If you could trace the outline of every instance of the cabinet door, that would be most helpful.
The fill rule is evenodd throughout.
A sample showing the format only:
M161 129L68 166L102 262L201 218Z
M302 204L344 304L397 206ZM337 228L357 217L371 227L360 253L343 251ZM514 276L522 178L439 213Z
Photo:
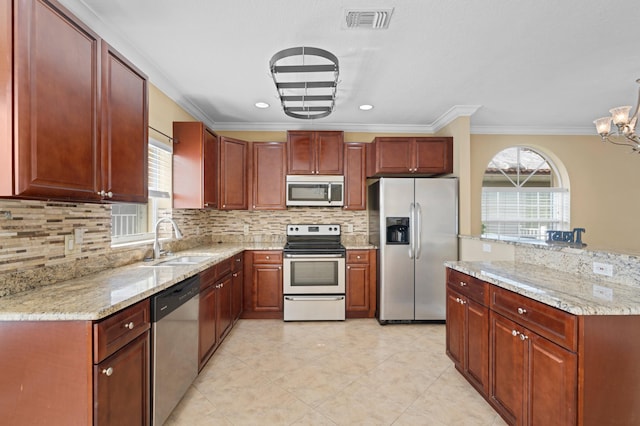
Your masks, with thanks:
M260 312L283 312L283 297L282 288L283 284L282 269L281 265L257 264L253 264L252 306L253 311Z
M224 137L220 139L220 199L219 208L225 210L246 210L248 206L247 179L247 142Z
M429 137L427 138L415 138L414 150L413 159L414 157L413 171L416 173L453 173L453 159L452 138L439 138Z
M148 202L148 101L146 76L111 47L102 41L102 121L101 125L102 153L102 190L112 195L104 197L110 201L119 201L143 203Z
M344 158L345 198L344 209L351 210L366 210L366 144L362 143L346 143L344 149L345 153Z
M366 315L369 311L371 302L369 296L369 284L370 280L369 273L369 264L348 264L346 267L346 310L348 314L357 314L362 313Z
M300 174L304 175L311 174L315 174L316 169L315 162L315 151L314 136L313 132L299 132L288 132L287 135L288 159L288 174Z
M203 154L202 167L203 171L202 186L201 191L203 195L203 202L202 207L209 208L218 208L218 137L206 128L203 135Z
M230 273L216 284L216 289L217 293L216 326L217 342L219 344L230 330L233 320L231 311L232 301L232 275Z
M315 154L316 162L315 166L316 174L333 175L341 175L343 172L343 132L335 131L320 131L315 133Z
M101 425L148 425L150 420L150 366L149 333L148 331L99 364L94 366L94 424Z
M527 333L529 344L529 373L528 377L529 383L529 396L528 425L575 425L577 420L576 410L577 406L577 355L559 346L532 332Z
M199 369L203 367L216 345L217 330L216 329L216 297L217 295L215 285L211 285L204 290L200 292L199 299Z
M253 142L252 147L253 159L252 164L253 170L252 177L253 181L252 190L252 209L257 210L286 210L286 190L285 186L287 170L286 159L286 144L278 142Z
M243 305L243 282L244 278L242 269L238 271L233 273L232 276L232 316L234 324L239 318L242 313Z
M1 194L41 198L73 199L99 201L100 172L99 133L98 129L99 73L97 67L100 62L99 38L86 27L65 14L57 5L45 0L14 1L14 22L13 71L16 78L13 85L14 92L13 121L14 157L2 158L4 170L14 169L16 175L6 183L15 179L13 194ZM12 139L6 139L1 144L10 144ZM3 55L12 55L11 49ZM2 107L11 109L10 104Z
M374 152L375 150L375 174L405 174L411 172L412 164L412 138L405 138L396 137L392 138L376 138Z
M461 295L447 288L446 321L446 352L449 357L454 363L459 371L464 372L465 346L465 342L466 314L464 305L461 302L463 299Z
M501 316L491 311L490 316L491 327L490 372L490 398L495 407L508 423L514 425L523 425L525 418L525 409L524 388L526 381L526 344L519 338L520 334L513 333L521 333L525 330L516 323Z
M488 395L489 383L489 350L488 346L489 338L489 310L488 308L467 298L466 308L465 365L465 370L467 377L483 395Z

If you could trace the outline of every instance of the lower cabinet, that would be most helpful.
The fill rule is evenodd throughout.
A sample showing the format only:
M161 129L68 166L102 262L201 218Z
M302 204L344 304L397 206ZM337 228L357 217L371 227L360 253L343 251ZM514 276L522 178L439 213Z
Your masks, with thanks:
M150 388L149 362L150 357L150 331L146 332L105 360L94 366L94 425L129 425L133 426L149 424Z
M505 420L511 424L518 425L575 425L577 404L577 355L530 331L519 324L492 311L490 315L491 321L491 349L492 371L490 383L490 396L494 406Z
M348 250L346 262L346 318L371 318L375 317L376 301L376 250Z
M242 318L248 318L283 319L283 290L282 251L245 251L244 268L245 273L244 286L244 300Z

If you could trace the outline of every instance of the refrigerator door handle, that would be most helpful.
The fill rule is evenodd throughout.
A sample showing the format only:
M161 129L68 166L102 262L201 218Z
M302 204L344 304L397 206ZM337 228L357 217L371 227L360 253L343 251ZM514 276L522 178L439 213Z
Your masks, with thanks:
M414 202L410 203L410 212L409 210L410 217L410 224L409 224L411 232L409 235L410 242L409 251L409 257L410 259L414 259L414 242L415 240L411 234L414 232L415 216L415 207Z
M417 212L413 214L417 217L416 224L416 240L415 238L416 243L415 258L419 259L421 254L421 250L422 218L421 207L420 203L415 203L415 210Z

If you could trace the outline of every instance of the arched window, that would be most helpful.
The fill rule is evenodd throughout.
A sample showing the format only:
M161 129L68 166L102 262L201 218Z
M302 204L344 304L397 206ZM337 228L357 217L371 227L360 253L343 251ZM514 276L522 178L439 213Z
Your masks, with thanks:
M482 235L489 237L505 237L524 238L546 240L546 230L570 230L570 210L569 189L565 187L555 165L547 158L538 152L528 147L510 147L496 154L487 166L483 179L482 198Z

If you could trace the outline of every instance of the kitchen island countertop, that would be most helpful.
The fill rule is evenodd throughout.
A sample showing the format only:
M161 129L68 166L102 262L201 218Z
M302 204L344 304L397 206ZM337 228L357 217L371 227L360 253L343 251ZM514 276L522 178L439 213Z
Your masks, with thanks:
M510 261L453 261L445 262L445 266L551 306L576 315L640 315L640 287L591 278L587 278L539 265Z

